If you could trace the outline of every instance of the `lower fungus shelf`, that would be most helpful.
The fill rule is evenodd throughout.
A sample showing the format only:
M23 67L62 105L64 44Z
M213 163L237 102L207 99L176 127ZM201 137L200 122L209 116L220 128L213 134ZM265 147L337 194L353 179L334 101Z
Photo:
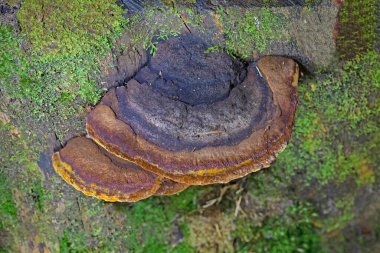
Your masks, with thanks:
M69 141L67 145L60 151L53 155L53 164L58 174L62 176L66 182L70 184L87 195L96 197L108 201L134 202L155 195L161 195L174 194L188 187L187 185L174 182L144 170L135 164L120 159L100 148L90 139L83 137L78 137Z

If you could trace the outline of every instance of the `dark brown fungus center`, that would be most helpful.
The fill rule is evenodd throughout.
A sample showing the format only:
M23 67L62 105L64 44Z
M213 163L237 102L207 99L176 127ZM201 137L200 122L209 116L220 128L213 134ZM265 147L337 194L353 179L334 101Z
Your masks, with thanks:
M224 53L205 53L210 46L199 38L190 34L186 34L179 37L170 39L162 43L158 44L156 56L150 58L147 65L138 72L134 78L139 83L151 86L153 90L171 99L180 101L190 106L202 104L211 104L228 96L232 88L241 83L245 76L246 71L242 62L233 59Z

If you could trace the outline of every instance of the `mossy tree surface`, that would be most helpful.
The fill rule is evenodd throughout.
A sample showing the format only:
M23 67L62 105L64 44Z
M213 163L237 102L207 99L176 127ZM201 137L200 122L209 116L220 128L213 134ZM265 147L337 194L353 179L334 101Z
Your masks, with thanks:
M325 75L320 83L312 79L306 79L300 86L300 106L298 110L293 141L285 151L280 155L278 163L286 169L291 169L285 174L290 177L294 176L298 169L308 168L305 177L306 183L316 179L322 185L326 184L331 180L343 181L353 173L360 173L360 165L369 164L374 168L377 162L375 149L379 143L378 133L379 129L378 121L380 104L376 98L379 94L379 71L380 67L378 53L370 52L346 63L343 69ZM372 181L372 179L361 179Z
M346 252L349 248L349 241L354 241L364 251L374 252L380 229L379 205L374 196L379 194L378 148L380 144L380 106L379 102L380 78L379 53L370 50L371 45L364 50L359 48L350 60L338 63L336 68L313 75L304 75L299 84L299 107L292 141L271 168L223 186L192 187L177 195L169 197L155 197L135 204L119 203L107 203L84 196L67 185L55 174L40 170L36 162L40 159L41 146L35 145L34 139L42 138L33 129L45 128L47 121L54 121L66 128L71 117L82 111L85 105L95 103L100 94L97 84L97 62L110 48L124 26L132 30L139 26L143 16L133 18L126 22L121 16L121 10L111 1L45 1L29 0L24 2L18 15L22 33L16 34L10 27L0 26L0 79L1 83L0 134L0 252L12 252L42 250L58 252L206 252L210 249L244 252ZM157 24L154 8L147 17L155 26L144 28L144 32L134 34L137 43L145 40L147 49L153 48L156 40L176 35L183 20L193 20L192 24L199 25L199 16L196 11L188 12L188 17L177 10L172 10L174 18L167 18L170 22ZM244 33L249 30L256 13L247 12L238 27L243 30L226 31L226 38L252 38ZM344 232L349 224L366 224L375 234L374 240L361 234L350 237ZM231 54L244 56L246 48L245 44L233 43ZM370 32L375 24L370 23L365 31ZM267 14L271 23L273 14Z
M2 57L6 61L1 63L1 68L5 68L1 81L5 88L2 92L11 99L18 99L20 103L13 103L15 112L17 118L29 118L42 124L54 118L52 123L45 126L52 132L57 131L61 138L65 130L65 121L79 113L85 104L95 104L101 96L101 91L98 84L99 60L110 50L115 39L120 35L125 21L122 15L122 9L112 1L58 1L29 0L24 1L17 15L21 32L13 38L11 29L1 25Z
M256 52L262 53L270 46L268 45L284 38L283 31L285 28L284 22L279 15L274 14L269 8L262 8L256 11L248 10L241 8L219 8L216 12L216 14L221 23L224 28L223 33L225 37L225 41L218 47L221 47L231 55L240 57L244 59L248 58Z
M339 14L340 21L339 28L340 32L337 38L338 50L341 57L345 59L353 58L359 52L365 52L373 47L378 39L378 13L375 11L378 7L378 2L375 0L358 1L352 0L346 0L344 3L344 7Z

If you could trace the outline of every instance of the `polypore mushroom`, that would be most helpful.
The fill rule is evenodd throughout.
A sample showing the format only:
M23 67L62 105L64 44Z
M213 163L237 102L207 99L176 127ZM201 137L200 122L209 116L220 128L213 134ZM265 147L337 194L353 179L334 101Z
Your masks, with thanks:
M292 60L281 57L268 56L261 59L256 63L246 65L222 53L205 53L207 45L191 35L186 35L178 38L170 39L158 45L157 55L149 60L148 65L142 69L124 86L111 90L94 110L90 112L87 118L86 128L89 136L97 143L111 153L121 158L137 164L146 170L178 182L198 185L216 183L224 183L269 166L276 156L286 145L291 135L297 103L298 64Z
M63 149L53 155L53 164L58 174L68 183L72 185L78 190L89 196L93 196L108 201L123 201L134 202L148 197L155 194L161 195L164 194L172 194L185 189L187 185L176 183L144 170L137 165L113 156L100 148L90 139L83 137L78 137L69 141Z
M149 59L147 64L125 85L110 90L101 101L87 116L86 127L89 139L80 137L70 140L64 148L53 155L53 164L57 172L70 184L87 195L110 201L137 201L153 195L167 195L179 192L190 185L197 185L227 182L268 166L286 145L291 135L297 103L298 64L292 60L282 57L268 56L249 64L231 58L225 53L205 53L208 45L192 35L188 34L158 44L157 55Z

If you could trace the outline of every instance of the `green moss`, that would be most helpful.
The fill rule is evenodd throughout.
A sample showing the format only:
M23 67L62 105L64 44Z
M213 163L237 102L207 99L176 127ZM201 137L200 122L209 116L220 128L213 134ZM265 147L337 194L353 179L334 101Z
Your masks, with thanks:
M165 203L166 206L165 209L168 214L172 216L173 216L179 211L183 213L189 213L195 211L197 208L198 199L200 195L210 190L212 188L210 187L201 187L193 186L189 188L182 192L177 195L172 196L168 196L161 200Z
M163 8L162 6L152 5L146 6L144 12L136 14L129 18L129 21L127 25L127 29L131 37L131 41L134 46L137 47L142 45L144 49L148 50L152 56L156 53L158 42L173 37L178 36L181 32L184 22L189 26L197 26L198 30L203 30L200 24L203 17L200 13L191 8L184 7L173 4L169 4L169 6Z
M125 21L122 15L122 9L112 1L105 0L99 1L59 1L30 0L24 1L17 16L22 34L15 35L8 27L0 26L1 55L0 66L1 72L0 79L4 86L1 92L5 100L16 99L18 103L13 103L8 106L11 115L22 124L27 124L31 121L41 123L51 132L56 131L60 137L68 127L64 127L65 121L69 119L73 121L86 104L94 104L101 98L101 91L98 84L99 61L111 48L116 38L121 34Z
M5 3L10 6L15 6L20 3L20 0L5 0Z
M35 160L37 158L36 155L32 149L27 148L25 141L26 136L22 134L10 124L2 124L0 121L0 137L2 141L0 146L1 170L10 174L13 175L19 172L22 167L30 165L31 161Z
M18 18L22 32L25 34L35 53L43 55L43 60L48 60L53 57L56 59L82 55L88 53L92 53L97 49L101 50L109 45L109 40L113 38L115 31L120 32L122 9L115 4L114 1L103 0L99 1L89 0L90 1L77 0L68 2L60 0L49 1L45 0L28 0L23 2L22 6L18 14Z
M48 187L52 182L47 182L37 164L38 154L34 147L28 147L29 141L27 135L9 124L0 124L0 138L1 140L0 151L0 226L7 233L6 247L11 252L17 252L25 240L35 240L39 243L44 243L51 242L53 237L55 240L57 236L54 232L54 226L46 225L53 220L53 215L46 213L54 207L54 201L52 189ZM29 234L31 228L36 234L32 236Z
M156 197L145 200L141 202L135 203L131 209L124 210L128 218L127 224L134 228L128 232L130 232L127 241L128 248L134 252L194 252L191 246L184 242L171 246L169 242L174 228L174 222L177 220L182 229L186 229L186 224L184 224L180 218L180 215L184 215L197 209L197 198L205 189L200 190L193 187L177 195L161 198Z
M196 3L196 0L165 0L161 1L166 5L171 6L178 4L183 5L191 5Z
M246 59L252 56L257 51L261 53L264 52L273 41L281 40L283 36L281 32L284 28L282 19L277 15L271 12L271 10L266 8L262 8L258 11L254 10L249 10L242 8L233 7L224 9L220 8L217 11L217 16L220 21L223 28L225 39L220 46L224 49L231 55L240 57Z
M1 216L0 223L0 231L7 228L9 226L17 219L17 210L14 202L9 180L1 170L0 171L0 218Z
M42 112L54 108L58 103L70 104L78 95L86 103L96 103L100 95L91 72L97 71L97 62L112 46L112 42L120 35L123 24L122 9L111 1L58 1L29 0L24 2L18 14L18 18L21 30L30 45L27 57L31 63L30 67L34 74L34 83L28 84L33 93L23 96L35 102L38 106L47 105L46 108L40 108Z
M339 34L337 38L337 48L341 57L345 59L351 59L357 54L366 52L371 49L372 49L378 38L376 31L378 25L377 6L377 0L364 0L360 1L352 0L345 0L342 8L339 13Z
M235 238L237 246L237 252L252 252L265 253L263 252L278 253L307 252L324 252L323 248L321 248L321 237L315 227L313 227L312 223L316 216L309 204L297 204L291 207L283 214L278 214L267 217L257 226L245 218L240 218L237 223L237 228L235 232Z
M176 36L180 34L181 21L178 13L176 9L170 8L167 9L168 13L163 14L165 15L158 16L158 13L163 13L166 11L158 7L150 7L142 14L137 14L130 18L130 21L127 29L130 31L132 44L136 46L142 45L144 49L148 50L152 56L156 54L158 41L167 39L170 37Z
M187 244L183 243L182 243L178 245L170 252L175 253L194 253L197 251L194 248Z
M339 215L336 217L330 217L326 219L322 220L323 228L323 229L325 233L329 233L335 230L339 230L344 228L348 222L352 220L354 217L354 198L351 196L347 196L336 201L335 206L339 211Z
M165 252L166 246L166 240L168 236L171 225L169 225L171 216L170 219L166 213L164 207L157 198L137 203L136 204L131 211L130 215L132 228L136 228L141 227L135 231L130 231L129 246L131 251L145 252L149 252L154 249L157 252Z
M29 194L31 195L35 202L39 211L42 211L44 206L44 192L43 188L41 184L42 183L38 181L34 183L30 190Z
M83 252L83 253L87 252L91 252L91 251L87 245L86 246L84 234L73 229L67 228L66 228L59 242L59 249L61 253L79 253Z
M301 171L305 171L305 179L306 183L316 180L322 185L334 180L341 182L350 176L358 177L362 166L374 167L377 159L375 149L379 143L379 128L378 119L380 118L379 101L374 98L380 94L379 86L380 80L378 54L374 52L370 52L351 61L347 62L341 70L325 75L323 81L317 82L312 79L305 80L299 87L300 91L299 106L292 141L288 147L278 158L273 170L281 173L286 172L285 178L290 178ZM374 182L374 177L365 179L366 182Z
M14 34L12 27L3 25L0 24L0 79L1 87L3 87L0 91L4 93L4 89L10 96L15 97L17 96L19 92L24 92L24 89L19 89L17 82L20 82L21 85L26 82L28 82L27 75L27 64L26 60L21 55L21 51L19 47L19 39Z
M9 251L14 252L15 242L15 237L19 236L18 232L20 227L20 221L18 215L20 211L20 203L16 202L19 198L15 197L19 191L28 195L32 199L31 203L36 203L36 209L40 206L42 210L42 202L38 203L35 193L41 190L41 188L36 188L41 181L41 175L35 163L33 162L36 157L34 152L26 146L25 136L22 134L10 124L4 124L0 122L0 137L1 141L0 150L0 230L3 234L5 230L10 240L6 241L6 247Z
M321 0L306 0L305 2L306 6L311 6L319 4L323 1Z

